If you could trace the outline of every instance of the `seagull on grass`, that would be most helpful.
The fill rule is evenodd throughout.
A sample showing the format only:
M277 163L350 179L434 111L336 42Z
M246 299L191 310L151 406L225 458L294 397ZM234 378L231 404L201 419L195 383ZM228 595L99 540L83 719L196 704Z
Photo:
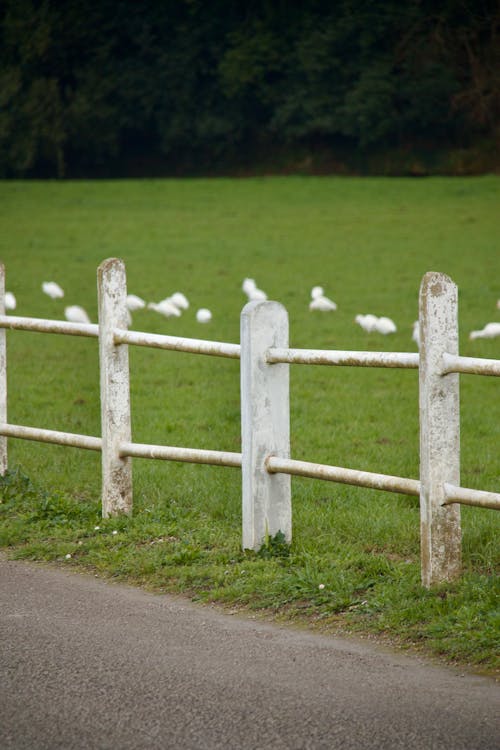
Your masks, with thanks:
M500 322L491 322L486 324L483 329L479 330L471 331L468 337L472 340L479 338L494 338L500 336Z
M42 289L44 293L53 299L59 299L64 297L64 291L56 282L52 281L42 282Z
M363 328L366 332L370 332L375 331L378 320L377 316L370 314L359 314L355 316L355 322Z
M242 287L243 292L247 295L249 301L260 301L267 300L267 294L263 291L257 287L255 280L251 278L245 278L243 282Z
M78 323L91 323L90 319L86 311L80 306L76 305L72 305L65 308L64 312L66 318L69 322Z
M167 299L174 304L177 308L181 310L185 310L189 308L189 302L185 295L181 292L176 292Z
M134 312L137 310L145 308L146 304L144 300L138 296L134 294L128 294L126 298L126 302L127 308L130 312Z
M181 312L177 306L172 302L168 299L164 299L158 303L151 302L146 306L150 309L166 317L180 317Z
M196 313L196 318L197 322L202 323L206 323L210 322L212 318L212 314L211 311L205 308L200 308Z
M389 318L385 316L380 317L380 318L372 314L363 315L359 314L355 316L355 322L359 324L366 332L377 332L386 335L396 332L397 328L394 322Z
M385 335L397 332L397 328L393 320L387 317L383 316L378 319L376 326L376 331Z
M9 291L5 292L4 302L5 308L6 311L11 310L15 310L17 306L17 302L15 297L13 293Z
M333 311L337 309L336 303L328 298L324 294L324 289L320 286L314 286L311 291L311 301L309 305L309 310L313 311L316 310L325 312L329 311Z

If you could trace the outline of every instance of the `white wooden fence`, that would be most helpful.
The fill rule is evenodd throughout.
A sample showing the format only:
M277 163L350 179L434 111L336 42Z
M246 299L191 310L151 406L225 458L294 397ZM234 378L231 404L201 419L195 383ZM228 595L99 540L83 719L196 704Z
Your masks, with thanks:
M7 470L7 437L20 438L102 451L102 516L132 512L132 457L150 458L237 467L242 469L243 548L257 550L265 539L281 531L291 542L291 474L407 494L420 496L422 584L426 587L458 577L461 567L460 503L500 510L500 494L460 487L459 373L500 376L500 360L461 357L458 353L457 287L445 274L428 272L422 280L419 305L420 353L338 351L293 349L288 346L288 316L282 304L270 301L248 303L241 313L241 344L234 344L161 335L127 330L126 279L124 263L118 259L107 259L98 268L99 325L81 324L5 315L4 299L5 279L4 267L0 265L0 474ZM420 480L290 459L289 366L294 363L354 367L419 368L420 434ZM128 344L231 358L241 359L241 411L242 453L190 448L132 443L130 407ZM102 436L97 437L10 424L7 419L6 328L91 337L99 339Z

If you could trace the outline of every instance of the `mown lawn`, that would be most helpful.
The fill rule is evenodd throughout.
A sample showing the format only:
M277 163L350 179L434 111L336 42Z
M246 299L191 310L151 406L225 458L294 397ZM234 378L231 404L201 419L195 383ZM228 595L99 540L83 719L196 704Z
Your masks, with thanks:
M148 310L134 314L133 329L238 342L243 277L250 276L289 312L292 347L417 351L411 337L422 274L431 269L449 274L459 286L460 349L463 355L500 358L500 339L469 341L468 332L500 317L499 177L475 178L389 179L321 178L280 178L82 182L0 182L0 259L6 264L7 288L16 294L19 315L62 318L65 304L82 304L97 321L96 268L104 258L117 256L126 262L129 291L155 301L181 289L192 304L180 318L167 320ZM1 544L14 556L76 564L162 591L181 591L191 596L328 628L372 633L490 671L496 670L499 641L498 580L500 514L488 509L462 508L464 573L459 582L428 592L419 585L418 499L305 479L292 479L294 536L290 551L276 544L258 555L241 552L241 492L239 470L134 459L134 518L99 520L100 464L96 453L9 439L9 474L3 483ZM292 457L418 478L418 372L296 366L291 369ZM134 441L239 451L239 362L142 349L130 349ZM96 341L24 332L8 332L9 422L100 435ZM500 384L496 378L461 376L462 485L498 492L500 472ZM367 334L353 322L356 313L388 315L399 325L396 335ZM310 313L308 307L310 288L320 283L339 306L335 313ZM41 282L54 279L65 288L65 300L52 301L41 292ZM210 307L214 320L202 327L194 318L197 307Z

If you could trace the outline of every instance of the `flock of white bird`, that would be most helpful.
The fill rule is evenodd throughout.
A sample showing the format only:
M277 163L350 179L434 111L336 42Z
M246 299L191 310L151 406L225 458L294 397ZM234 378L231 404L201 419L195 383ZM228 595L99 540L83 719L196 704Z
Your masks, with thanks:
M148 303L140 297L134 294L127 295L126 304L129 316L129 326L132 322L131 313L146 307L166 317L179 317L183 311L189 309L189 301L182 292L176 292L172 295L156 303L152 302ZM75 323L91 323L90 317L84 308L78 305L72 305L64 307L64 314L67 321ZM63 299L64 291L56 281L42 282L42 291L53 299ZM212 318L212 312L204 307L196 311L196 320L201 323L208 323ZM14 293L7 291L5 295L5 311L12 311L16 309L17 303Z
M369 333L375 332L385 335L397 332L397 327L393 320L385 316L378 317L372 313L366 314L357 314L354 320L362 329ZM325 295L323 287L315 285L311 290L311 300L308 307L310 311L328 312L337 310L337 304ZM242 290L247 296L249 301L267 299L266 293L257 287L255 280L251 278L245 278L242 285ZM484 338L491 338L500 336L500 322L492 322L485 325L483 329L470 332L469 339ZM412 338L416 345L420 347L419 330L419 322L415 321L413 325ZM500 298L496 306L500 311Z
M157 302L148 302L134 294L127 295L126 302L129 318L129 325L132 325L131 313L146 308L158 313L166 317L180 317L183 312L189 308L190 304L186 296L181 291L174 294ZM356 315L354 321L369 333L375 332L385 335L397 332L397 327L393 320L385 316L378 317L372 313ZM337 310L337 304L326 296L322 286L314 286L311 291L310 311L328 312ZM242 285L242 290L246 295L249 301L261 301L267 299L267 294L257 287L255 280L251 278L245 278ZM78 323L91 323L90 318L84 308L78 305L65 306L64 313L65 317L68 321ZM500 322L489 322L482 329L471 331L468 338L472 339L500 337ZM63 289L54 281L42 282L42 291L53 299L61 299L65 296ZM212 319L212 312L206 308L199 308L196 313L196 320L200 323L209 323ZM14 311L18 305L13 292L7 291L5 295L5 311ZM417 320L413 324L412 340L419 346L419 324ZM500 298L495 306L500 310Z

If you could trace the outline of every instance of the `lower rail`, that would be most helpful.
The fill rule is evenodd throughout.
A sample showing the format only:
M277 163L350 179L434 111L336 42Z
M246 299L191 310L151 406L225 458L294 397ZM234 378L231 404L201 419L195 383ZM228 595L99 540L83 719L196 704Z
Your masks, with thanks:
M445 500L443 504L445 505L457 502L461 504L500 510L500 493L489 492L460 487L446 483L444 484L445 496Z
M420 481L412 479L344 468L272 456L268 456L265 463L268 473L282 473L319 479L382 490L418 496L420 492Z

